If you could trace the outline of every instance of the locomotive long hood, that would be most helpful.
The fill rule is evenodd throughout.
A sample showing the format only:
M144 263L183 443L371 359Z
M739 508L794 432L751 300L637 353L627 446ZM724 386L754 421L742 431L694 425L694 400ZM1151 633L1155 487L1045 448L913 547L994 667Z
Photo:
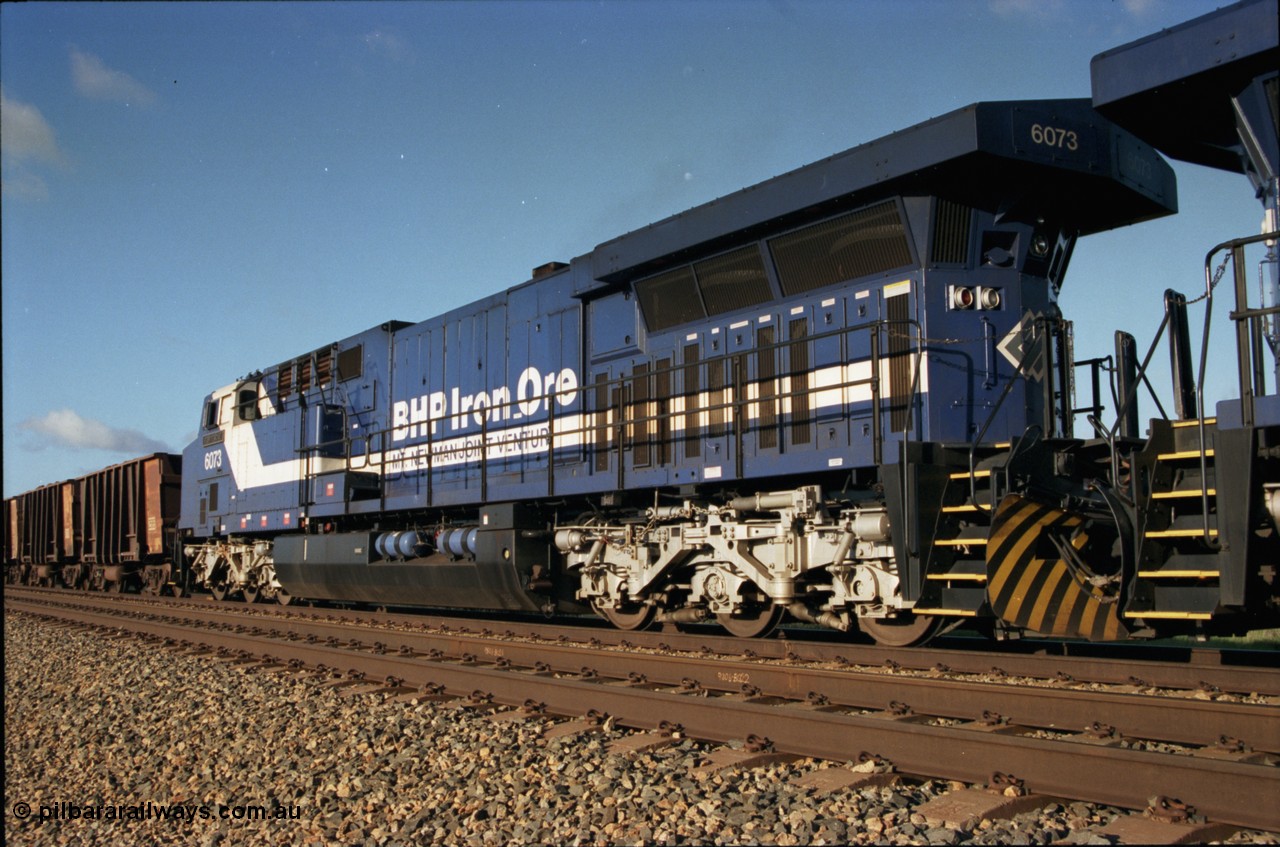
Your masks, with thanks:
M1085 235L1177 212L1174 171L1154 149L1094 111L1088 98L1041 101L1010 101L977 103L752 186L599 245L592 254L593 278L611 283L641 276L664 264L726 247L723 236L728 231L739 244L756 230L762 233L871 203L888 196L930 194L987 210L1050 218ZM1022 199L1014 209L1006 207L1013 185Z

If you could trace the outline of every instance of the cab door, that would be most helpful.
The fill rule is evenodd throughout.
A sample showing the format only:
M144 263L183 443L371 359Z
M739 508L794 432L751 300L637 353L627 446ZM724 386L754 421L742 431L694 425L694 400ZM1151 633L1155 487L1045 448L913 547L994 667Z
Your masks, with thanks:
M205 533L216 535L227 531L226 517L234 490L231 474L232 465L227 442L227 433L232 419L234 403L234 391L229 389L212 397L206 402L201 438L203 450L201 465L194 470L198 480L198 526Z

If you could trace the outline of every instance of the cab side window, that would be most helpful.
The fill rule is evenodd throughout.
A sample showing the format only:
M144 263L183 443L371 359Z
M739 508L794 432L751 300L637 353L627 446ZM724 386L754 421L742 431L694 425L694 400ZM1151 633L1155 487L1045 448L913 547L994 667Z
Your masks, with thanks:
M258 419L258 394L257 385L238 389L236 411L238 421L252 421Z

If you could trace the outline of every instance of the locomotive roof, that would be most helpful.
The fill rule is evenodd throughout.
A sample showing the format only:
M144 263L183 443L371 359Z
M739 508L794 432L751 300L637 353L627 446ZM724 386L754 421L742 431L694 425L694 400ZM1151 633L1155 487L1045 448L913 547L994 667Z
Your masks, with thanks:
M1094 106L1109 118L1134 131L1174 158L1236 172L1242 172L1236 119L1230 99L1257 78L1280 67L1280 26L1277 0L1247 0L1094 56L1091 65ZM1274 92L1270 118L1274 127Z
M1154 150L1096 113L1087 99L980 102L810 164L603 243L591 254L593 278L613 282L638 277L670 263L778 231L782 228L900 194L937 195L972 206L1054 219L1087 234L1176 212L1176 186L1172 169Z

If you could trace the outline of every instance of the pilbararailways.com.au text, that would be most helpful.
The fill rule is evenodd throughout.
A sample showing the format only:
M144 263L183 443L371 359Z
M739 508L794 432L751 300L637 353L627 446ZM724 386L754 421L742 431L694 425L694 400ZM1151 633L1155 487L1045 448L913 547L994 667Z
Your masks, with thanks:
M40 823L56 821L170 821L192 823L197 820L270 821L300 820L302 816L302 806L276 804L268 805L242 805L174 803L162 804L149 801L133 804L79 804L65 801L34 806L18 800L11 809L14 818L30 819Z

